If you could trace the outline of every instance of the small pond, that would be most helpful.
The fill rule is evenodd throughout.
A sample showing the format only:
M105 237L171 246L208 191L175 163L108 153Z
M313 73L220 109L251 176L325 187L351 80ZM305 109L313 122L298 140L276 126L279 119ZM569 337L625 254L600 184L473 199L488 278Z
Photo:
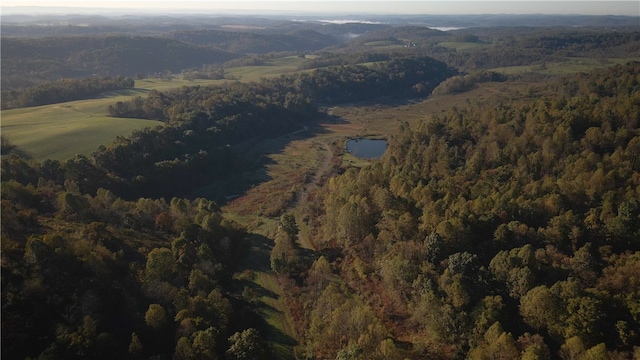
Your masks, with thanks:
M352 139L347 142L347 149L349 153L361 159L378 159L383 155L387 148L387 140L375 139L358 138L356 139Z

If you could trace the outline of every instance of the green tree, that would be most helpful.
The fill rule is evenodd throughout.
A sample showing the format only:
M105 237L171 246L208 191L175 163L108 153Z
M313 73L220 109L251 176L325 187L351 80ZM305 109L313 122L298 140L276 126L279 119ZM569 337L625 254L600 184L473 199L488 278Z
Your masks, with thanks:
M241 332L234 333L229 339L230 346L226 353L226 357L230 360L255 360L268 359L268 349L257 330L252 327Z
M559 307L559 299L552 293L550 289L543 285L533 288L520 299L520 313L527 324L538 330L543 329L547 329L551 331L557 331L556 325L559 321L561 310Z
M188 338L183 336L177 341L173 358L177 360L190 360L194 358L194 354L191 342Z
M145 314L145 321L147 325L155 329L161 328L166 322L167 318L165 309L161 305L157 304L150 304Z
M278 223L279 227L287 234L292 238L296 237L299 231L299 229L294 216L290 213L286 213L281 216Z
M134 356L139 356L142 352L143 348L138 336L135 332L131 334L131 338L130 343L128 348L129 354L130 354Z
M197 331L194 335L194 339L192 344L192 348L194 352L199 358L204 359L216 359L216 354L217 338L219 335L219 331L212 327L210 327L205 330L201 331Z
M155 248L148 255L145 269L146 281L168 281L173 271L173 267L174 263L172 251L166 248Z

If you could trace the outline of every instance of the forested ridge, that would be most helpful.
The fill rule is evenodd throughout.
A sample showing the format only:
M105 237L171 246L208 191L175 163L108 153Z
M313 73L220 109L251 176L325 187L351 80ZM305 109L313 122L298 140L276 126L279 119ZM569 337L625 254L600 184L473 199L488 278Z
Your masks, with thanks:
M220 68L226 61L244 59L245 63L255 58L256 54L287 52L294 54L317 53L320 57L307 60L303 67L307 69L333 65L352 65L387 56L392 52L405 56L412 54L426 54L459 69L472 70L560 61L567 57L631 57L640 55L640 39L636 27L623 27L603 30L590 28L581 29L513 27L504 29L492 28L475 28L444 32L421 26L395 26L357 23L337 24L307 23L275 24L265 21L264 27L245 24L237 26L248 29L235 31L215 25L194 29L167 22L167 31L155 32L153 37L141 29L128 28L95 34L90 29L84 34L40 37L2 36L2 90L18 89L62 78L80 78L94 75L125 76L160 74L168 70L175 73L204 66ZM479 46L457 49L443 46L443 42L471 43ZM378 48L375 43L386 43L390 48Z
M451 109L448 113L428 118L416 126L402 125L382 160L360 170L351 168L330 180L306 215L316 230L315 245L324 254L306 270L290 241L276 238L275 267L283 275L292 309L299 309L297 321L307 354L324 358L496 358L630 358L637 355L640 338L640 289L637 285L640 272L640 132L640 62L575 76L553 84L553 94L504 104Z
M588 31L573 33L550 31L530 34L507 36L500 38L493 46L474 49L454 54L448 51L437 51L433 56L453 66L465 69L486 68L509 66L516 66L558 61L567 57L636 57L640 55L640 31L593 33Z
M100 35L47 38L26 38L2 37L2 89L6 90L23 87L27 84L36 84L45 80L57 80L61 77L74 78L86 77L91 75L110 76L120 75L125 76L132 76L138 73L149 74L160 73L166 71L178 72L187 68L198 67L204 64L222 63L241 55L219 49L188 44L176 40L146 36L106 35Z
M311 73L294 74L265 80L249 85L239 83L229 84L224 87L185 87L164 93L153 91L145 97L136 97L129 101L117 103L109 107L110 115L117 117L128 117L152 119L164 121L179 121L181 117L190 116L197 113L214 119L219 106L226 107L230 105L234 108L223 113L251 112L250 107L271 102L292 110L304 113L314 112L317 105L337 104L386 97L424 96L428 94L445 79L458 73L454 69L441 62L425 56L410 56L380 62L369 67L362 65L352 65L334 66L315 70Z
M216 204L206 199L189 200L176 198L170 200L142 198L135 201L123 201L108 190L100 189L95 196L81 193L73 181L67 180L64 187L42 179L38 185L24 185L12 180L2 185L2 314L2 358L80 358L101 359L160 356L182 358L213 358L224 356L225 351L234 356L233 346L242 338L253 333L251 347L266 354L267 347L256 335L257 315L234 294L231 278L241 249L245 247L244 230L237 224L224 218Z
M301 29L282 34L263 34L251 32L236 32L221 30L175 31L164 36L187 43L202 45L211 45L221 49L237 53L263 53L293 51L302 52L314 51L337 44L341 41L332 36L323 34L313 30L303 30Z
M67 179L75 181L83 193L95 194L98 188L108 189L125 198L188 196L200 187L240 173L250 161L246 161L234 151L231 145L258 136L273 136L300 129L308 114L297 112L293 98L288 108L272 99L261 97L244 85L234 89L188 87L176 93L200 105L193 110L180 101L169 106L170 95L151 90L147 98L155 105L147 114L166 113L171 117L167 125L135 131L128 137L118 137L112 144L101 146L89 156L79 155L66 161L48 160L33 167L20 158L4 158L3 179L16 179L23 183L37 183L39 177L61 184ZM298 99L300 108L313 110L304 99Z
M98 95L103 92L114 90L119 90L133 88L135 83L132 78L120 76L108 77L100 77L99 76L75 80L77 79L63 79L42 84L32 87L20 90L6 91L2 91L2 110L6 109L35 106L59 103L89 98Z

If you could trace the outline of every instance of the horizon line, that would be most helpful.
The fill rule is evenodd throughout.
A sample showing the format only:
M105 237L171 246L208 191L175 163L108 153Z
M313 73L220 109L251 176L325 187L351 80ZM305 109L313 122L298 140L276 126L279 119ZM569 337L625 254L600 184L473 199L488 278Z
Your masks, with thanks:
M328 0L324 2L313 1L297 2L269 1L246 1L206 3L196 3L192 1L185 1L181 7L164 1L146 6L141 2L128 6L118 6L119 1L110 5L85 3L78 6L63 4L18 4L0 5L0 15L53 15L94 14L106 15L113 14L187 14L212 15L216 14L261 15L265 14L298 15L351 14L370 15L409 16L432 15L512 15L604 16L640 17L640 2L636 1L488 1L459 0L446 2L440 1L399 1L395 2L381 1L334 1ZM332 1L337 6L318 6ZM450 4L456 4L453 11Z

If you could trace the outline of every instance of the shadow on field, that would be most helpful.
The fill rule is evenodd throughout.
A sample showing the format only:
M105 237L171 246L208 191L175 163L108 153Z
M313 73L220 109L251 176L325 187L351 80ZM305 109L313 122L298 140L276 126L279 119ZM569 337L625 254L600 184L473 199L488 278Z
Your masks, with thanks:
M331 133L330 131L320 125L330 123L347 123L340 117L324 114L317 119L301 124L303 127L277 137L261 138L255 137L231 146L234 152L240 160L242 171L228 177L223 181L195 190L192 197L203 197L214 200L218 205L223 206L236 199L241 197L250 189L263 183L273 180L267 172L268 166L276 163L269 157L275 154L282 154L289 144L293 141L304 140Z
M7 151L2 151L2 156L8 156L12 154L14 154L23 159L28 160L32 159L32 157L30 154L23 150L18 147L15 147Z
M298 342L294 339L280 330L271 325L266 324L265 332L270 340L272 338L273 344L271 349L271 354L272 358L285 359L293 359L293 358L289 349L290 348L298 345Z
M258 272L271 272L270 253L273 246L273 240L270 239L262 235L256 234L251 234L247 239L249 243L249 250L247 253L246 258L243 260L244 266L243 268Z
M262 336L270 345L270 358L285 359L294 359L292 347L299 345L297 340L283 330L268 322L267 318L275 319L283 317L282 311L274 307L271 300L278 301L280 295L262 285L261 281L268 281L269 276L263 277L265 273L271 272L270 259L270 253L273 246L273 240L259 234L251 234L246 239L248 247L242 260L241 268L245 271L245 276L234 280L238 289L242 289L242 295L236 299L238 306L247 309L240 318L236 319L239 330L251 327L258 329Z

